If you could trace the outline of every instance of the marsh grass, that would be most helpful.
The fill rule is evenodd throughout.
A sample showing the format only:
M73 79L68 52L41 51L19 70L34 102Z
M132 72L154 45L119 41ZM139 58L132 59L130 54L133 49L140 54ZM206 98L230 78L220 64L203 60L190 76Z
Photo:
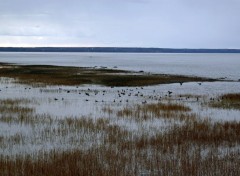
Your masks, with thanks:
M0 104L4 106L10 106L22 104L26 104L25 105L33 103L34 102L28 99L20 98L22 99L2 99L0 100Z
M148 142L144 141L146 145L149 141L149 145L154 146L158 146L162 144L160 143L165 143L171 146L180 145L184 145L189 144L193 145L195 144L199 146L218 146L222 145L227 146L235 145L240 143L240 123L238 122L219 122L211 123L207 120L201 121L192 120L194 121L189 121L185 124L181 126L174 126L167 132L163 134L158 134L154 137L150 138Z
M149 131L146 131L142 136L134 137L128 132L115 125L106 124L104 119L95 122L91 121L95 126L101 126L100 130L104 133L103 143L96 144L91 148L84 150L80 148L72 150L62 151L53 150L51 151L40 151L34 155L35 159L32 159L32 156L18 156L12 159L3 155L0 160L0 173L3 175L30 175L34 174L43 175L63 175L118 175L142 175L140 174L155 175L210 175L220 173L216 175L235 175L240 173L240 155L239 150L231 151L228 144L239 145L239 125L234 122L230 123L211 123L208 121L194 121L181 127L177 126L173 126L169 132L156 134L156 136L149 136ZM227 150L224 154L220 154L221 152L217 146L225 147ZM15 136L15 140L19 142L18 136ZM65 121L68 123L74 119ZM70 122L72 125L74 122ZM87 128L88 125L83 128Z
M35 109L32 107L28 105L33 104L36 102L31 100L22 98L23 99L6 99L0 100L0 122L11 123L31 123L33 114L35 113ZM31 118L28 118L29 117Z
M127 106L117 112L117 116L120 117L124 117L133 118L137 120L146 120L154 118L173 119L183 120L190 117L191 116L185 114L191 111L191 109L190 108L184 105L175 103L165 103L167 104L161 103L150 103L152 104L135 105L132 107Z
M210 102L209 104L210 106L215 108L230 109L235 109L240 110L240 93L235 93L233 94L225 94L221 96L218 97L217 101Z
M217 81L209 78L191 77L183 76L179 75L153 74L148 74L136 72L120 70L106 69L85 68L81 67L69 67L57 66L35 65L10 65L6 66L6 63L0 70L0 77L5 77L17 79L19 83L27 84L54 85L71 85L92 84L96 84L108 86L140 86L161 84L182 82L203 81Z
M104 106L102 109L102 110L106 115L107 113L109 117L111 115L115 112L114 111L109 104L108 106Z
M1 113L1 123L8 123L10 129L12 125L24 125L30 127L30 133L17 133L0 136L0 149L10 153L0 154L0 175L7 176L23 175L56 176L73 176L78 175L82 176L95 175L105 176L116 175L169 175L240 175L240 122L216 122L208 120L201 120L197 115L192 113L189 107L180 103L156 103L127 106L119 110L113 108L107 104L102 110L109 118L77 117L65 117L60 119L46 114L36 114L31 104L31 100L23 99L8 99L0 101L2 107L9 108ZM170 119L174 121L164 130L160 127L154 130L143 126L148 120L148 123L154 123L154 119ZM118 118L122 120L135 119L139 129L141 129L141 133L137 133L117 123ZM23 152L16 154L10 154L19 148L29 147L40 146L34 153ZM51 149L44 148L44 144L59 146ZM29 108L29 110L20 109L22 107ZM181 123L174 123L177 121L181 121Z

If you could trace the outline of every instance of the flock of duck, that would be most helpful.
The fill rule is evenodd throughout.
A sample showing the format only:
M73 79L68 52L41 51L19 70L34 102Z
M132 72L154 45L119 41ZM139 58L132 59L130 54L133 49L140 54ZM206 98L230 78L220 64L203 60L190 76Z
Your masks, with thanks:
M64 93L70 94L68 93L78 94L82 96L84 101L88 102L89 101L94 101L95 103L102 102L122 103L125 102L127 103L131 101L134 97L143 104L147 104L148 102L157 101L159 102L163 100L163 99L167 99L171 98L174 93L174 92L169 90L165 92L160 92L156 90L150 90L145 87L137 87L131 88L133 87L119 88L115 87L115 91L112 86L111 89L113 89L113 91L105 89L103 90L97 90L93 88L81 89L77 89L79 88L77 85L76 89L71 90L67 90L60 88L58 90L59 93L66 92ZM107 93L111 92L115 93L111 96L113 98L110 100L105 98L107 94ZM64 98L54 98L55 101L60 100L64 100ZM178 96L178 100L182 100L181 94L179 98ZM196 101L200 101L199 100L200 97L196 97ZM190 97L185 97L185 101L186 100L190 99ZM202 83L197 83L198 85L202 85ZM180 83L181 86L184 83ZM214 98L210 98L211 101Z
M124 102L128 103L131 99L133 97L138 98L137 100L141 101L142 104L146 104L146 103L154 101L154 100L159 102L163 100L164 99L171 98L174 92L169 90L165 92L160 92L156 90L152 90L150 91L144 87L133 87L135 88L129 87L119 89L117 86L115 90L113 88L115 87L111 87L114 91L110 91L110 87L107 92L107 89L103 90L97 90L88 88L86 89L80 89L77 85L76 89L69 90L69 89L58 88L58 93L68 93L66 94L73 93L78 94L82 96L84 101L88 102L89 101L93 101L96 103L101 102L112 101L112 103L120 103ZM108 92L114 92L112 100L106 99L105 96ZM180 95L179 97L178 95L178 100L183 100L183 99L187 100L191 98L189 96L185 97ZM52 98L56 101L60 100L64 101L64 97L60 97L60 99L58 95L58 97ZM212 97L208 100L213 101L220 101L220 100L213 97ZM33 88L29 87L25 87L24 89L26 90L30 90ZM195 97L195 101L199 101L200 97ZM180 82L180 86L182 86L184 82ZM202 83L196 83L201 87ZM9 87L5 87L6 90ZM0 91L2 91L1 88Z

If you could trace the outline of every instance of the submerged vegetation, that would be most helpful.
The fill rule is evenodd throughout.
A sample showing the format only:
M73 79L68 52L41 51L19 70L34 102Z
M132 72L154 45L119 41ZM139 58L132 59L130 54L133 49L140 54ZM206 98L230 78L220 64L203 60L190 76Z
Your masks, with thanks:
M0 64L1 67L0 72L0 77L5 77L17 79L19 83L32 84L37 83L45 85L71 85L92 84L96 84L108 86L141 86L162 84L173 83L185 82L200 81L216 81L215 79L196 77L192 77L177 75L156 74L152 74L141 72L136 72L120 70L103 68L96 69L98 68L70 67L57 66L37 65L20 65Z

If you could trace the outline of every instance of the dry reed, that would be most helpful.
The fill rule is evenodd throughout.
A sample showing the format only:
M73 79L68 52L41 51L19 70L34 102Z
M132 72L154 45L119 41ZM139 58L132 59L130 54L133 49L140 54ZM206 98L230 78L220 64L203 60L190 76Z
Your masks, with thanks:
M108 176L113 175L205 175L240 175L240 153L239 149L240 141L240 122L212 122L208 120L199 120L197 114L192 114L190 108L182 104L168 103L144 104L126 107L119 111L114 111L110 106L106 106L103 110L105 114L112 116L116 115L124 120L129 119L137 119L142 123L137 123L139 130L145 122L160 118L174 120L165 131L159 128L154 131L149 128L143 128L142 133L136 133L121 126L114 121L119 118L98 118L94 119L90 117L66 117L62 119L55 118L45 114L42 115L36 114L33 107L28 106L32 102L11 99L1 101L1 118L1 123L6 123L10 125L29 126L33 134L28 136L21 133L0 136L0 149L2 150L13 152L14 147L25 147L29 145L49 144L64 145L65 148L42 149L37 150L33 153L5 154L0 155L0 175L6 176L25 175L53 176L98 175ZM174 123L177 121L181 121L181 123Z

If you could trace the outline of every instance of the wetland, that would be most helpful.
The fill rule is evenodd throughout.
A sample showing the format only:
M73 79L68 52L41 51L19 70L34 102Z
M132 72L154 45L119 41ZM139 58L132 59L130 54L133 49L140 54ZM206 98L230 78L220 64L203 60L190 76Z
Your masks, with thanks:
M209 58L219 59L219 63L225 62L225 56L235 61L230 71L228 65L216 74L217 70L212 69L212 73L206 73L208 69L212 67L211 63L204 64L198 61L189 67L189 58L208 57L204 55L152 55L127 55L115 54L116 60L108 60L113 55L101 54L79 54L27 53L11 54L1 54L0 75L0 171L1 175L49 175L53 176L78 175L155 175L240 175L240 112L239 108L240 96L238 76L238 70L232 71L239 66L238 55L208 55ZM63 56L72 60L80 58L80 63L60 64L54 64L51 58L55 59L54 63L63 63L61 59ZM148 59L151 64L146 66L142 64L142 58ZM199 71L188 75L187 70L194 68ZM91 64L89 60L97 57L100 61ZM50 58L46 64L42 64L41 58L45 60L46 56ZM163 69L177 67L178 71L165 70ZM123 66L119 60L120 55L125 62ZM161 60L164 56L170 60ZM16 58L26 58L21 61ZM186 66L183 70L184 61ZM60 61L55 60L60 57Z

